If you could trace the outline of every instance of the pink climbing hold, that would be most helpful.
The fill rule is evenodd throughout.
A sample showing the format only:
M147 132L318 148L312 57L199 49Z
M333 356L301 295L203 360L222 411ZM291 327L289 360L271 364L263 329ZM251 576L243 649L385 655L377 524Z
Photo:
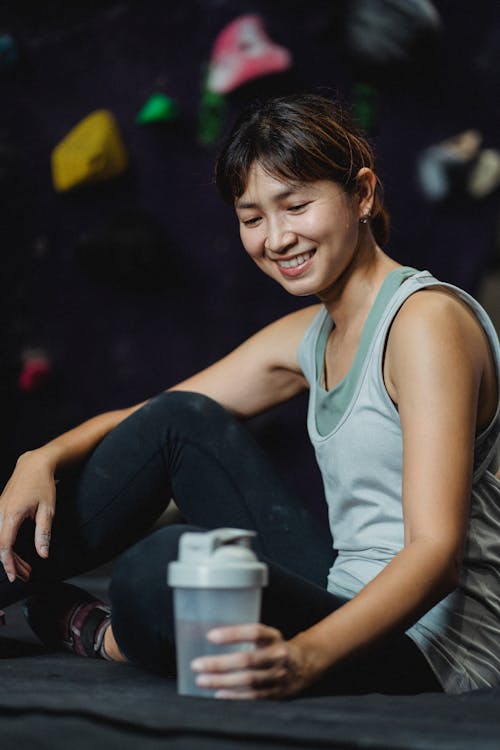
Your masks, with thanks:
M52 373L52 366L48 357L42 352L25 353L22 369L19 375L18 383L20 390L26 393L33 393L41 389L48 381Z
M230 92L253 79L274 73L282 72L290 68L292 63L292 56L288 50L274 43L266 33L263 20L259 15L247 14L238 17L223 28L216 40L213 47L206 85L208 90L220 94L225 94Z

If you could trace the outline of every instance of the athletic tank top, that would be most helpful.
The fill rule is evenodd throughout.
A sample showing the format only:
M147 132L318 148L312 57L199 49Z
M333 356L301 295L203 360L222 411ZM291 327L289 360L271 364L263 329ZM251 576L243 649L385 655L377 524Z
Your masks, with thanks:
M496 362L497 379L500 383L500 349L496 332L485 311L470 295L451 285L440 282L426 271L398 268L388 274L366 321L353 365L344 382L327 393L322 387L324 350L328 333L333 324L325 308L320 309L302 339L298 353L300 365L310 385L308 429L322 476L334 545L338 553L328 576L328 590L340 596L350 598L376 576L404 546L402 503L402 437L399 415L385 388L382 367L387 335L395 316L407 298L422 289L438 285L451 290L471 307L487 335ZM500 684L500 483L489 469L494 459L500 430L500 405L493 420L476 438L470 516L460 580L456 589L432 608L407 632L424 654L446 692L452 693Z

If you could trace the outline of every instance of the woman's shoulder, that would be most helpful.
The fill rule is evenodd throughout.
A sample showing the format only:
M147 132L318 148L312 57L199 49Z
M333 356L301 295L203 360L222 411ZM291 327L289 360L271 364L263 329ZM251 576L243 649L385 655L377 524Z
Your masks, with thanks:
M395 316L391 330L404 336L421 334L435 338L454 330L464 335L477 335L482 332L482 327L474 310L469 302L459 295L459 289L437 283L423 287L415 291L404 300Z
M419 377L423 380L429 379L428 385L432 387L432 379L442 378L446 380L454 374L470 372L470 377L479 380L484 372L494 376L495 366L492 355L492 349L483 327L471 305L449 286L433 285L422 289L408 297L400 307L391 325L386 344L385 369L389 383L399 384L402 389L406 383Z

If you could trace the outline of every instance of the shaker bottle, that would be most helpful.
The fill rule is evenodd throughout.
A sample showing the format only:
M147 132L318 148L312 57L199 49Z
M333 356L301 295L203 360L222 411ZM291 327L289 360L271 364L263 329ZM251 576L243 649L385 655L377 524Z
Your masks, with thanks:
M200 656L249 650L254 647L252 643L219 644L210 643L206 636L209 630L218 626L238 625L259 622L262 586L267 585L268 573L267 566L258 560L250 547L250 540L256 532L230 528L220 528L207 532L187 532L181 535L178 560L170 563L168 569L168 584L174 588L174 604L178 694L211 697L215 691L195 685L196 675L190 665L192 660Z

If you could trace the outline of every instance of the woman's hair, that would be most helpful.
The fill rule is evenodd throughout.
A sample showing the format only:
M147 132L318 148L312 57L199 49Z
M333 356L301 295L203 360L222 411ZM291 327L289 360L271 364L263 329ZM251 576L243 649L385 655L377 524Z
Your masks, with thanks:
M268 173L280 179L305 182L327 179L336 182L352 195L357 191L356 175L362 167L374 169L375 161L373 151L365 136L355 127L345 112L336 104L325 97L313 94L297 94L267 100L252 106L239 117L223 146L215 167L215 180L222 197L231 204L245 192L251 166L256 162ZM389 216L383 204L382 187L378 179L376 188L370 223L376 241L380 244L386 243L389 231Z

